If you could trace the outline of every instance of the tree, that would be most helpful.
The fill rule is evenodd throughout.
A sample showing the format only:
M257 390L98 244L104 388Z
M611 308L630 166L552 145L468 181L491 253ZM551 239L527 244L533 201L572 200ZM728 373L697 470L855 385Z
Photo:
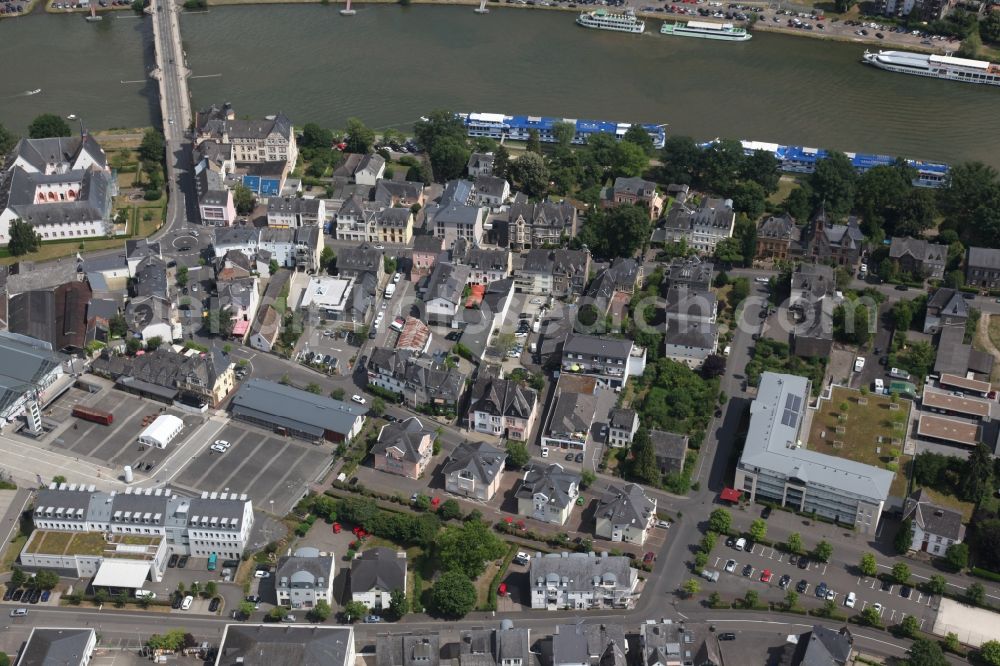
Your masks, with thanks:
M267 616L273 621L280 621L288 615L288 610L283 606L274 606L269 612Z
M767 524L765 520L759 518L752 521L749 530L751 537L756 541L761 541L766 538L767 530Z
M380 416L384 415L386 408L385 400L380 397L376 397L372 400L371 411L375 416Z
M584 469L581 473L580 489L585 489L589 488L596 480L596 475L593 471L588 469Z
M553 124L551 132L557 147L564 149L569 149L572 143L576 131L574 123L560 121Z
M659 468L656 463L654 448L646 428L641 427L633 437L631 448L633 458L631 468L631 476L638 480L651 485L658 485L663 479Z
M716 245L714 251L714 258L723 265L738 265L742 263L743 259L743 253L741 245L738 239L734 237L721 239Z
M714 608L721 604L721 596L718 592L714 591L708 596L708 603L709 607Z
M744 604L746 608L752 609L756 607L759 602L759 593L754 590L748 590L744 596Z
M448 138L465 142L466 132L462 120L456 116L453 112L445 110L437 110L430 113L423 119L414 124L414 137L418 146L429 153L439 141Z
M346 144L346 151L353 153L367 154L371 152L375 141L375 133L360 120L352 117L347 120L344 141Z
M920 629L920 623L914 615L907 615L901 622L899 626L899 630L902 635L908 638L912 638L917 635Z
M956 633L952 632L948 632L945 638L945 649L951 652L955 653L959 652L960 648L960 642Z
M710 513L709 522L709 529L720 534L728 534L731 528L732 522L732 516L725 508L717 508Z
M336 255L333 249L327 246L324 246L321 252L320 259L320 265L321 269L330 272L332 269L336 259Z
M234 204L238 214L243 216L248 215L253 211L255 204L255 196L253 192L243 184L238 184L233 189Z
M649 158L643 148L631 142L621 141L616 145L612 155L611 169L614 176L619 177L638 177L645 171L649 164Z
M859 569L864 576L873 577L877 574L877 562L873 553L864 553L861 557L859 565Z
M660 151L659 181L680 184L692 184L702 158L702 151L692 137L671 135L667 137L664 147Z
M456 499L448 499L442 503L438 510L438 514L442 520L452 520L460 518L462 514L461 508Z
M158 129L150 128L145 131L138 151L141 159L145 162L156 164L162 163L165 156L165 142L162 134Z
M867 626L877 627L881 626L881 617L877 609L873 606L868 606L861 612L861 619Z
M457 178L464 172L471 152L465 140L450 137L446 137L436 142L429 152L429 157L435 180L443 182Z
M822 540L817 545L813 552L814 557L818 560L824 562L828 562L833 552L833 547L829 542Z
M343 400L346 394L345 389L341 388L342 387L337 387L332 390L330 394L331 397L336 400Z
M302 128L302 137L297 144L302 148L311 149L325 149L329 150L333 144L333 134L331 130L323 128L315 123L306 123Z
M361 618L365 617L368 613L368 608L361 601L350 601L345 604L343 611L343 616L347 622L352 623Z
M653 156L655 152L655 148L653 140L646 128L639 124L632 124L622 137L622 142L628 142L637 146L649 157Z
M510 154L506 147L501 145L496 150L494 153L493 172L494 176L501 178L507 178L510 161Z
M767 193L761 185L753 181L747 181L735 184L731 191L731 197L733 201L733 207L736 212L745 213L749 219L754 220L758 218L764 213Z
M316 602L313 608L308 611L307 616L310 621L316 623L323 623L329 618L332 613L332 609L327 601L321 599Z
M529 135L526 144L526 151L538 154L541 154L541 145L539 132L535 129L529 129Z
M248 618L252 615L255 610L255 606L252 602L246 601L242 601L239 605L238 609L238 613L240 617L244 618Z
M515 347L517 343L517 339L514 333L508 333L501 333L497 335L495 343L498 351L502 357L505 357L507 353Z
M966 597L970 603L977 606L982 605L985 599L985 590L982 584L975 582L968 586L966 593Z
M710 354L705 360L702 366L701 371L702 376L707 379L718 377L724 374L726 366L726 358L717 354Z
M914 531L911 519L907 519L902 522L894 540L894 545L895 549L898 554L905 554L910 550Z
M957 572L963 570L968 566L969 556L969 546L965 543L955 543L948 547L945 554L945 560L952 570Z
M786 609L790 610L795 608L797 604L799 597L798 593L794 590L788 590L785 596L784 602Z
M8 245L8 250L12 256L22 256L31 252L37 251L41 242L41 236L37 233L32 225L19 218L15 218L11 223L9 229L10 237Z
M913 318L913 309L911 301L901 300L894 304L890 311L890 318L896 331L906 331L910 328Z
M720 194L727 194L731 192L740 174L745 158L742 145L738 140L726 139L714 143L704 151L700 161L700 172L699 181L704 188Z
M72 134L70 127L62 117L54 114L47 113L37 116L28 127L29 137L33 139L51 138L58 137L68 137Z
M450 619L460 619L472 610L476 602L476 591L472 580L460 571L446 571L431 588L431 597L432 607L441 615Z
M189 269L185 266L181 266L177 268L175 279L178 286L183 288L188 284L189 278Z
M908 657L905 663L909 666L948 666L949 662L945 657L938 643L933 640L918 638L913 643L908 652Z
M459 526L449 526L439 534L436 543L436 550L442 571L459 571L469 578L474 579L483 573L487 561L500 558L504 551L504 543L489 527L484 521L468 521Z
M982 644L979 649L979 654L981 659L990 666L1000 666L1000 641L995 640L991 640Z
M906 585L910 579L911 573L907 564L903 562L898 562L893 565L891 572L892 577L895 582L901 585Z
M47 569L40 569L36 574L32 582L32 587L42 590L52 590L59 584L59 575L54 571Z
M946 219L942 228L956 230L964 240L972 240L982 242L996 239L998 229L982 225L982 221L995 222L997 218L990 213L1000 199L1000 184L997 180L997 173L995 169L980 162L956 164L950 169L944 186L938 191L938 207Z
M173 652L179 651L185 645L185 631L182 629L174 629L162 635L154 634L147 640L147 646L154 650L163 650Z
M700 592L700 581L696 578L689 578L683 585L683 590L687 597L692 597Z
M402 589L397 588L392 591L390 605L390 614L397 621L403 618L410 611L410 603L405 593Z
M967 461L965 474L961 477L958 494L963 500L976 503L983 497L993 491L993 459L989 448L984 444L980 443L973 451Z
M311 393L315 395L319 395L322 394L322 387L318 384L314 382L310 382L305 388L306 391Z
M591 211L580 235L580 240L588 245L593 255L605 257L632 257L648 241L650 233L650 220L648 211L643 207L632 205L622 205L606 211L600 210Z
M926 588L929 593L939 595L943 594L947 586L947 580L942 575L936 574L931 576L926 584Z
M8 130L0 123L0 155L5 155L13 149L17 142L17 137Z
M794 188L782 204L782 209L798 221L803 222L807 221L811 215L813 210L811 187L807 183L803 186Z
M13 587L19 587L23 586L26 581L28 577L21 568L15 566L12 571L10 582Z
M507 465L515 469L520 469L524 467L530 462L531 457L525 442L514 440L508 440L506 445L507 461Z
M978 58L983 45L981 37L978 31L974 31L962 40L960 47L956 53L957 56L965 58L974 59Z
M853 205L856 191L857 175L850 159L843 153L836 151L831 151L826 158L818 161L814 172L810 177L809 182L813 191L814 207L825 206L826 212L835 216L846 215L851 209Z
M154 336L149 338L146 344L146 351L154 351L160 347L163 343L162 337L158 336Z
M755 183L761 187L767 195L777 191L780 178L780 164L772 152L763 150L756 150L744 159L740 172L741 178Z
M549 173L541 155L531 152L526 152L510 165L510 176L529 197L543 197L548 189Z

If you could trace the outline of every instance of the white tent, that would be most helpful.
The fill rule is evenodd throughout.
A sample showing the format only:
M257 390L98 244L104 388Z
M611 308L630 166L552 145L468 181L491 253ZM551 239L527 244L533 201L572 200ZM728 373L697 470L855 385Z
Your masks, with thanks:
M180 418L172 415L161 415L154 420L138 437L139 443L163 449L182 431L184 423Z
M104 559L93 581L94 587L112 587L136 589L142 588L149 574L150 562L122 559Z

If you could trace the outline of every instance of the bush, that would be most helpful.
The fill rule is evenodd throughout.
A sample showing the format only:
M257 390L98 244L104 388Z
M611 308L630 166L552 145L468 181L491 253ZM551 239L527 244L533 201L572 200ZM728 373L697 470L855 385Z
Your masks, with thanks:
M155 201L159 200L162 196L162 191L159 189L149 189L144 192L143 198L148 201Z

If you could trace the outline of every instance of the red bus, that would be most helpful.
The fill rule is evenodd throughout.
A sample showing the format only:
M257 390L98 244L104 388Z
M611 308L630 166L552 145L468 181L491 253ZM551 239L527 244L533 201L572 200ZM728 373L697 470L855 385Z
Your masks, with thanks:
M109 426L113 421L113 414L102 410L78 405L73 408L72 415L78 418Z

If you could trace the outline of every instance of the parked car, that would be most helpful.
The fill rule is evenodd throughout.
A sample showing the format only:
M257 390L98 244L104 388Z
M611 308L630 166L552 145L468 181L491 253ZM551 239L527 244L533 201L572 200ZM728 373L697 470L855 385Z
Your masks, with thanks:
M10 611L10 617L23 617L28 614L28 610L25 608L15 608Z
M765 583L769 583L773 576L773 572L769 569L765 569L762 573L760 578L760 582Z
M845 598L844 605L849 608L854 608L856 603L857 598L855 592L850 592Z
M736 561L730 558L726 563L724 569L728 573L734 573L737 565Z
M799 568L804 570L808 569L810 563L807 557L800 557L798 563Z
M189 559L187 555L182 555L179 559L177 563L177 568L185 568L187 564Z
M181 610L189 610L192 605L194 600L191 595L186 595L181 604Z
M528 554L520 550L513 559L513 562L521 566L526 566L530 562L530 558Z
M803 579L798 582L796 586L796 591L800 594L805 593L808 588L809 582Z
M351 400L354 402L358 404L362 405L366 404L366 399L361 396L357 394L353 394Z
M377 615L370 615L365 617L364 623L381 623L382 621L381 617Z
M211 601L209 605L209 612L213 613L217 612L221 604L221 599L218 597L214 597Z
M655 553L651 551L645 553L643 560L644 563L649 564L653 563L656 559Z
M825 598L827 593L829 589L825 582L821 582L816 588L815 593L818 598Z
M770 517L772 510L772 509L770 505L766 505L762 511L761 514L761 518L766 519Z
M270 572L265 570L257 570L254 574L255 578L265 579L270 577Z
M719 578L719 572L714 570L702 570L700 575L707 580L711 582L717 582Z
M731 641L736 640L736 634L731 632L725 632L718 635L718 640L723 641Z
M741 537L736 540L734 547L738 550L745 550L747 542L746 538Z
M179 559L179 555L174 554L170 556L167 564L168 568L175 568L177 565Z
M752 576L754 568L752 564L746 564L742 571L742 575L745 577L749 577Z

